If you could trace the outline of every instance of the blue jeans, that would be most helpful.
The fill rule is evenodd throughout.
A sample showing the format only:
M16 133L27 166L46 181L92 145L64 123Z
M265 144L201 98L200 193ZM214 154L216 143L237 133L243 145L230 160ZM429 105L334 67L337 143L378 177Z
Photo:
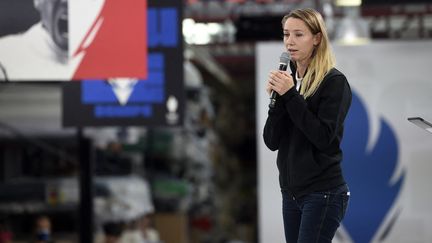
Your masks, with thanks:
M324 192L314 192L298 198L293 198L288 192L282 192L283 202L283 214L285 237L287 243L330 243L345 214L349 199L349 193L348 186L345 184Z

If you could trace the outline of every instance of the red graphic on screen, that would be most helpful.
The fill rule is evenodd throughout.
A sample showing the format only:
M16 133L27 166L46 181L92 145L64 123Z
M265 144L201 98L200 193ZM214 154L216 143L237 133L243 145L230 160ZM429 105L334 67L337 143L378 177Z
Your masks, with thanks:
M73 79L77 80L84 79L104 79L121 77L147 79L147 0L105 0L103 7L83 39L73 57L75 57L80 54L84 55L74 75Z

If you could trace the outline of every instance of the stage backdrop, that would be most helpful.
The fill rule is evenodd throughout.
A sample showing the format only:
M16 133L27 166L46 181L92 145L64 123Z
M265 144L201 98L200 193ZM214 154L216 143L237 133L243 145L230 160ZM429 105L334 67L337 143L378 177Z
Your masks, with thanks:
M418 42L374 42L368 45L358 46L333 46L337 60L337 68L346 75L353 91L353 102L345 124L345 133L343 141L344 157L342 164L351 192L351 201L344 221L333 242L387 242L391 243L418 242L432 242L432 196L430 192L432 165L432 134L421 129L407 121L407 117L420 116L432 122L432 81L430 75L431 68L432 42ZM281 208L281 195L278 183L278 172L276 166L276 152L272 152L263 144L262 133L267 115L269 99L265 91L265 84L270 70L277 69L279 56L284 50L282 43L259 43L256 48L257 78L257 132L258 150L259 238L260 242L284 242Z

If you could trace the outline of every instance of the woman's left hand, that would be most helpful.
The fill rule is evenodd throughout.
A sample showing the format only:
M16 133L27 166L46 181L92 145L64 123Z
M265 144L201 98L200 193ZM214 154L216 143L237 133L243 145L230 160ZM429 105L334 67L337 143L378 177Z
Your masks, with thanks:
M273 90L279 94L279 95L283 95L284 94L293 87L294 87L294 82L291 75L288 73L284 71L271 71L269 77L269 84L272 90Z

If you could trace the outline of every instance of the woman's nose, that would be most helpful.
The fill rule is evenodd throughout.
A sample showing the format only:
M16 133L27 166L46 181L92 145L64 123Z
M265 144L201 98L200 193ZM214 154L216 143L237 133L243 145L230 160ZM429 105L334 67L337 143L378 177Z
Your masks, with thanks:
M286 37L286 42L288 45L292 45L293 43L293 38L291 36L287 36L289 37Z

